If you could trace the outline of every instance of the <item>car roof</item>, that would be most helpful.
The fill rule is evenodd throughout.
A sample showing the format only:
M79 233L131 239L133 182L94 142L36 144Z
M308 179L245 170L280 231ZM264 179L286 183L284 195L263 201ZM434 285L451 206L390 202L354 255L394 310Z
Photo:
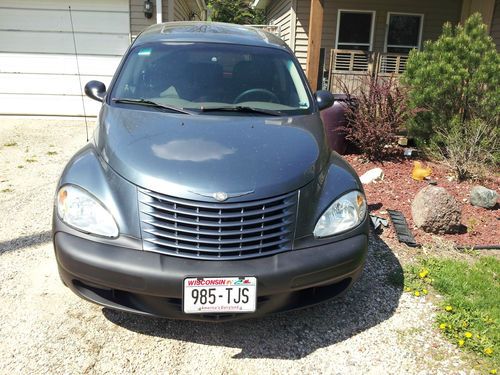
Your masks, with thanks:
M187 22L169 22L150 26L139 35L134 42L134 46L154 42L198 42L215 43L238 44L243 45L272 47L280 49L288 49L286 43L276 35L251 26L212 22L191 21Z

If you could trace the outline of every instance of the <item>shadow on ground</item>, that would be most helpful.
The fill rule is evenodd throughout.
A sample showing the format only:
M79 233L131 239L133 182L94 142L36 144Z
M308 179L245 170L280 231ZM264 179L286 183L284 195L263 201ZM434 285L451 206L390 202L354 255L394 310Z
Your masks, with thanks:
M51 241L51 231L46 231L44 232L36 233L34 234L16 238L8 241L0 242L0 255L9 252L22 249L27 247L39 245Z
M212 323L181 321L145 317L103 308L103 314L108 320L126 329L146 335L201 344L242 349L234 358L261 358L296 359L304 357L320 348L328 346L347 339L384 321L393 315L401 295L403 276L401 265L388 246L379 237L372 237L365 269L363 275L348 293L344 296L311 308L280 314L258 319L223 323Z

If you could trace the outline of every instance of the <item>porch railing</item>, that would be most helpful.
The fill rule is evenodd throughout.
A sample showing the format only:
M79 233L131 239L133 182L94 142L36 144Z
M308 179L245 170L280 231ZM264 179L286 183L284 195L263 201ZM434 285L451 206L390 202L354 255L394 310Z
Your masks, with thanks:
M351 50L331 49L328 79L328 87L331 92L342 92L347 89L350 93L356 93L360 89L364 82L366 76L385 77L392 76L397 79L399 75L405 72L408 56L404 54L386 53L371 52L356 50Z

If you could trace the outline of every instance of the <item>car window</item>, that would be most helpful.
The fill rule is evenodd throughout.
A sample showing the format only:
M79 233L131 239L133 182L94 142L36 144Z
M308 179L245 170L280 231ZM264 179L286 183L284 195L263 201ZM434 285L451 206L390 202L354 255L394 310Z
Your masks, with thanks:
M195 109L237 105L278 111L288 114L298 114L309 113L311 109L311 102L298 66L290 53L273 48L211 43L155 43L138 46L130 52L113 87L111 97L116 98L144 99L188 109Z

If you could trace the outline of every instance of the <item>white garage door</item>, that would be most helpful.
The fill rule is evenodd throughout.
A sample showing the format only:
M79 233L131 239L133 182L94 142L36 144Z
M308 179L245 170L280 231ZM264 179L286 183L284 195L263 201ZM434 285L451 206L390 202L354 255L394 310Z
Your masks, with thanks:
M70 17L69 6L71 9L82 85L93 78L102 81L108 85L122 55L126 50L130 42L129 0L0 0L0 114L61 115L80 116L84 114L82 102L82 92L79 81ZM96 115L100 104L85 97L85 104L87 115Z

